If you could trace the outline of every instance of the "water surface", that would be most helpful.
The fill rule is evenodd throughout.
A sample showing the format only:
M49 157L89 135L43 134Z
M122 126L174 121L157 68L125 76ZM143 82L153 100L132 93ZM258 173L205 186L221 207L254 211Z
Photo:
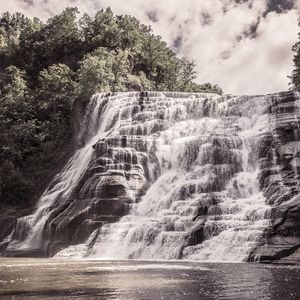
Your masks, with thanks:
M143 299L199 299L203 300L218 299L248 299L279 300L300 299L300 267L276 266L257 264L245 264L205 263L174 261L113 261L33 259L0 258L0 299L52 299L126 299L130 300Z

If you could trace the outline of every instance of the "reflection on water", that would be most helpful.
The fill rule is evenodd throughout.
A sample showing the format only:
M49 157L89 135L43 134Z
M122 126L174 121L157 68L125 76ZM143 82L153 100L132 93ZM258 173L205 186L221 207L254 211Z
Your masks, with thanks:
M300 268L294 267L273 266L254 264L231 264L203 263L175 261L95 261L74 261L43 259L18 259L0 258L0 299L60 299L143 299L199 299L203 300L218 299L248 299L279 300L300 299Z

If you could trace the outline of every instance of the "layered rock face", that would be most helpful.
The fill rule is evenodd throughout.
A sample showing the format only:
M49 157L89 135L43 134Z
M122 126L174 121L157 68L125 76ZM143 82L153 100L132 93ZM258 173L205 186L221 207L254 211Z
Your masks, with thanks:
M15 255L111 258L190 259L209 261L240 261L245 260L268 261L299 261L298 251L300 228L298 186L300 127L298 105L300 97L297 93L289 92L265 96L247 97L222 96L211 94L201 94L145 92L101 94L93 96L82 114L77 110L75 153L61 172L53 180L38 203L36 213L11 221L6 220L0 248L5 255Z
M296 92L287 92L271 96L270 110L271 120L271 129L269 135L262 141L261 148L265 150L260 160L260 167L261 171L259 175L260 187L263 191L266 198L266 202L271 206L267 216L271 219L270 225L266 230L260 246L256 248L250 256L250 260L257 260L265 262L276 262L291 263L300 262L300 195L299 197L300 170L300 94Z

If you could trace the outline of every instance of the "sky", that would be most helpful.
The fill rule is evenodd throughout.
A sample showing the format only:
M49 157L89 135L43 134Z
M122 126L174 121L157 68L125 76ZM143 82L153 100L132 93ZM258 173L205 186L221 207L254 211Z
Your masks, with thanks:
M293 67L292 59L293 55L291 50L292 46L297 40L297 34L300 30L298 23L300 8L300 0L0 0L0 12L8 11L12 12L19 11L30 17L38 17L44 20L62 11L67 6L77 6L82 13L86 12L92 15L99 9L110 7L115 14L128 14L136 16L143 23L152 26L154 33L159 35L180 55L194 60L196 64L197 77L196 82L200 83L211 82L219 85L225 93L254 95L270 93L287 90L289 81L287 76L291 74Z

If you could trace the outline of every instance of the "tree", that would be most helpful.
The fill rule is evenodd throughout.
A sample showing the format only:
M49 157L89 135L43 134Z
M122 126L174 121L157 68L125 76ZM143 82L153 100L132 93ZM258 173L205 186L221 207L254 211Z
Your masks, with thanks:
M59 15L55 16L47 21L47 25L43 29L43 33L45 44L45 55L49 60L49 65L60 62L64 62L68 65L68 61L72 65L73 61L70 61L70 55L76 55L78 51L80 54L81 45L81 41L78 23L77 22L77 16L79 13L78 9L73 7L74 8L67 8Z
M125 51L119 49L114 51L108 51L106 48L100 47L86 56L80 63L80 68L78 71L78 76L81 95L91 95L97 92L120 91L126 91L126 81L129 70L129 62L128 60L129 52L125 50Z
M12 122L18 119L26 119L29 113L28 102L26 101L28 94L27 83L25 78L26 76L25 71L21 70L14 66L8 66L0 75L0 112L1 110L0 119L0 126L7 125Z
M168 62L169 54L171 54L171 49L167 48L165 43L161 41L161 38L151 34L146 39L143 44L140 55L141 55L140 62L141 60L143 70L149 80L157 81L159 77L158 72L163 69L163 68Z
M79 12L77 8L67 8L59 15L57 15L49 19L46 24L41 24L34 22L26 27L20 34L20 46L18 50L18 57L22 58L18 60L18 64L26 69L35 80L41 70L53 64L63 63L75 70L78 66L78 61L82 56L82 42L79 28L77 20L77 15Z
M114 59L113 57L111 68L114 78L112 82L111 83L111 89L113 92L120 91L126 91L126 87L127 75L129 72L129 61L128 59L129 55L129 51L127 50L116 50L113 54Z
M142 25L136 18L131 16L126 15L124 16L117 16L117 23L119 31L118 47L123 50L127 49L131 52L133 56L140 54L142 46L147 36L151 32L151 28L148 26Z
M126 84L126 89L129 91L147 91L153 90L152 82L149 80L147 78L144 72L140 71L138 75L134 75L130 74L127 75Z
M75 97L76 93L77 84L74 79L75 75L73 71L67 66L63 64L56 64L58 65L53 65L41 71L39 77L39 87L37 95L39 105L40 109L44 110L50 118L52 123L60 114L65 117L70 115L72 103Z
M113 13L109 7L105 10L101 10L96 13L94 19L85 14L80 22L85 44L85 46L88 51L92 51L100 47L104 47L111 50L117 48L118 41L119 35L119 30L116 19Z
M35 124L30 120L32 116L32 111L29 104L29 98L25 72L14 66L8 66L0 75L0 163L0 199L10 205L22 205L27 202L28 203L30 191L32 187L29 179L24 177L22 170L26 156L29 150L29 141L35 138Z
M112 72L113 56L104 48L98 48L93 52L85 56L85 57L80 63L80 67L78 71L78 75L80 90L80 94L90 96L97 92L106 92L110 91L110 84L114 79L114 75Z
M293 45L292 50L294 53L293 64L294 62L294 69L291 76L288 77L291 79L291 84L293 89L300 90L300 31L298 34L298 41ZM299 17L298 24L300 27L300 19Z
M30 194L32 189L32 184L28 178L24 178L22 173L18 168L17 170L11 161L5 161L0 167L0 197L1 201L0 206L4 204L6 206L12 206L16 205L21 207L28 206L28 199L30 198Z
M12 48L18 44L20 32L32 21L19 12L11 14L8 12L4 12L0 17L0 48L3 47L7 47L10 52Z
M10 98L13 102L13 98L17 97L15 98L23 97L26 91L26 87L25 72L14 66L8 66L0 75L0 97Z
M223 92L222 90L218 85L209 83L199 84L192 82L187 85L186 90L187 92L202 93L213 93L221 95L223 94Z

